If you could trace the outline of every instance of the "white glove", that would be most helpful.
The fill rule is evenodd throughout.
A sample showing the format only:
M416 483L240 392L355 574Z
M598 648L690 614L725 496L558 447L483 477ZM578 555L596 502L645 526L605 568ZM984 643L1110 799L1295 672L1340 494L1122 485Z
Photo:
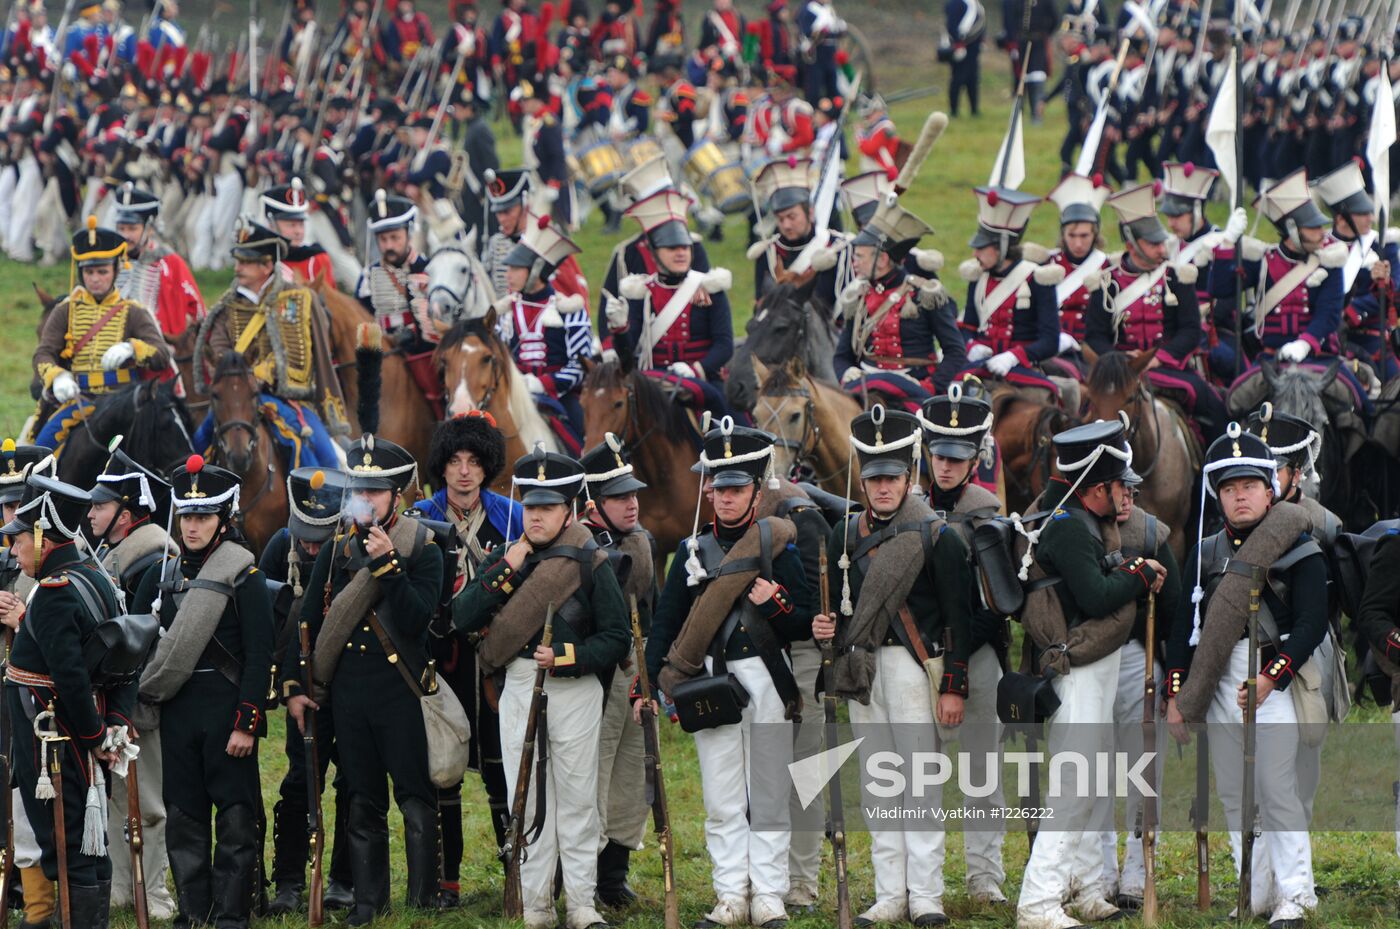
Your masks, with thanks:
M697 377L695 370L690 364L682 362L676 362L669 365L667 370L671 373L681 377L693 379Z
M105 351L101 360L101 365L104 371L112 371L119 368L134 357L134 349L129 342L123 341L114 344Z
M73 375L67 371L63 371L54 378L51 387L51 392L55 400L61 404L65 404L76 398L79 393L79 387Z
M954 50L952 56L954 61L961 62L967 57L967 51L965 47L959 47Z
M766 144L767 152L771 155L776 156L782 153L782 136L774 134L770 136Z
M1294 340L1283 345L1278 351L1278 358L1282 361L1295 363L1304 361L1309 355L1311 351L1311 345L1303 340Z
M531 394L546 395L549 394L539 377L533 373L525 373L524 377L527 388Z
M851 366L846 369L842 374L839 381L844 385L860 379L863 373L859 367Z
M967 360L970 362L978 362L986 359L990 357L994 354L992 348L984 344L977 344L968 349L967 354Z
M1227 222L1224 234L1225 241L1232 245L1238 242L1243 235L1247 227L1247 215L1244 207L1236 207L1232 212Z
M605 316L608 327L612 330L618 330L628 327L628 303L617 296L607 296L605 303Z
M1057 354L1062 354L1068 352L1076 351L1080 349L1080 343L1068 333L1062 331L1059 335Z
M1014 367L1020 363L1018 358L1013 352L1002 352L989 359L986 363L986 367L989 372L998 377L1003 377Z

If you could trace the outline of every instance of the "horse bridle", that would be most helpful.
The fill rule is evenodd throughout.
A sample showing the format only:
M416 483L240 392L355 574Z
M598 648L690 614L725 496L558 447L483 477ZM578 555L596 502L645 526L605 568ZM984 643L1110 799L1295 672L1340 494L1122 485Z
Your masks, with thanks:
M1144 419L1141 407L1144 402L1150 411L1159 452L1161 445L1161 427L1158 419L1159 415L1154 401L1154 397L1144 380L1139 379L1133 398L1139 405L1138 415L1129 417L1130 421L1126 434L1126 439L1130 447ZM1158 454L1141 470L1137 472L1144 480L1153 472L1161 456Z
M635 388L633 378L639 376L637 372L632 372L628 377L625 388L625 422L621 439L623 451L629 455L648 437L657 429L656 423L644 430L637 416L637 406L635 398ZM636 434L636 438L629 439L628 436Z
M815 476L815 468L811 466L811 460L820 440L820 427L816 421L814 399L809 389L804 386L780 396L782 401L775 407L767 400L769 395L759 394L758 399L768 414L758 428L773 435L778 434L767 426L776 422L788 403L796 398L803 402L804 423L802 437L796 440L779 436L774 438L773 446L794 452L794 463L790 477L796 477L803 465L808 464L808 470Z
M215 450L221 460L228 461L230 455L224 440L229 433L236 431L245 431L249 437L248 453L251 459L256 453L259 443L259 431L257 425L247 420L237 419L218 424L215 431ZM266 479L251 499L241 502L238 511L232 518L241 531L246 513L252 509L273 487L275 476L275 467L273 459L270 454L266 467Z

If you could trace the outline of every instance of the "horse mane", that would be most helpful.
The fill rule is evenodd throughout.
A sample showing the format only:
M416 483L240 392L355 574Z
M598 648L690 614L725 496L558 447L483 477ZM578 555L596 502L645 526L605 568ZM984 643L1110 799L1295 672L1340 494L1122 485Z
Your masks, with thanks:
M614 359L595 365L586 375L583 386L584 390L601 390L626 389L631 381L638 422L655 423L670 438L678 441L690 433L691 428L685 410L663 390L656 379L634 370L626 370Z
M1126 353L1114 351L1100 355L1090 369L1086 384L1089 391L1094 394L1111 394L1125 391L1130 388L1137 382L1139 375L1131 366L1131 359Z

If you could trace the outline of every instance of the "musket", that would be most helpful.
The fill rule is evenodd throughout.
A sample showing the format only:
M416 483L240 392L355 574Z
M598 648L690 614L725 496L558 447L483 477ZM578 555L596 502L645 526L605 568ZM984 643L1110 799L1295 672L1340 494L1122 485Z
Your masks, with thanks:
M423 147L416 152L411 162L411 168L415 171L422 168L430 154L440 135L443 121L450 101L455 93L458 79L465 62L465 54L459 50L446 92L438 102L437 110L426 141Z
M0 850L0 929L6 929L9 915L10 877L13 859L14 841L13 818L13 793L9 786L12 778L12 743L9 723L8 700L0 700L0 779L0 810L4 816L4 829L3 846ZM3 653L0 657L0 682L3 678L13 641L13 631L6 627L3 638Z
M510 816L500 854L505 866L505 876L503 909L506 919L523 919L523 898L520 873L524 847L533 840L525 834L524 818L536 748L536 741L541 719L547 715L548 695L545 690L547 669L540 667L536 671L515 786ZM549 602L540 644L548 648L552 642L555 605ZM538 788L542 794L545 785L542 780ZM536 812L543 812L542 806Z
M397 99L404 99L410 85L411 80L426 52L425 48L420 47L416 52L406 68L400 84L394 96Z
M1209 847L1208 826L1210 795L1210 774L1209 745L1206 733L1202 731L1198 735L1196 749L1196 793L1190 810L1195 836L1197 891L1197 909L1201 912L1209 912L1211 905L1209 866Z
M680 923L678 896L674 878L674 839L670 824L660 751L658 724L652 698L636 594L630 596L631 620L635 659L638 669L638 688L641 695L640 716L644 742L644 765L646 797L653 814L654 827L662 860L664 900L664 929L679 929Z
M63 747L62 743L70 741L69 737L61 735L56 720L54 702L50 700L45 711L37 714L33 722L34 731L41 744L40 764L48 766L48 772L55 794L53 801L54 829L54 841L56 845L58 898L61 929L72 929L71 903L68 873L68 855L61 758ZM55 725L52 730L45 728L45 723L51 721Z
M147 893L144 872L144 844L142 818L139 794L138 763L135 758L129 761L126 777L127 809L126 836L130 853L133 884L133 905L136 923L139 929L148 929L149 923Z
M836 881L837 929L851 929L852 922L847 869L847 852L839 771L827 782L828 802L827 833L832 845ZM826 747L828 751L834 749L838 741L837 700L833 690L834 674L834 647L831 639L820 643L820 650L824 683L822 696ZM819 583L821 612L828 617L832 615L830 602L827 547L823 544L819 550Z
M1146 768L1144 779L1148 788L1142 800L1142 833L1141 838L1145 880L1141 915L1144 926L1156 926L1158 921L1158 901L1156 889L1156 827L1158 823L1157 797L1155 792L1156 772L1156 732L1157 698L1155 672L1156 594L1149 592L1146 619L1146 670L1144 679L1143 745L1145 754L1150 753L1153 760Z
M1244 108L1242 40L1243 25L1243 0L1236 0L1236 26L1233 37L1232 54L1234 60L1235 128L1235 208L1242 208L1244 203L1244 128L1243 124ZM1243 347L1243 322L1245 282L1244 269L1245 265L1241 254L1237 251L1236 270L1237 276L1233 325L1236 350L1236 377L1243 373L1244 352Z
M1236 915L1240 922L1248 921L1251 917L1252 854L1255 842L1255 773L1257 736L1259 617L1261 591L1263 579L1261 568L1254 567L1251 572L1250 596L1247 621L1248 643L1247 676L1245 682L1245 704L1243 714L1243 778L1241 811L1241 857Z
M311 880L308 896L308 923L312 928L323 925L323 865L325 833L322 805L321 771L317 738L317 721L314 709L309 709L303 717L302 743L305 759L308 796L308 831L310 840ZM299 650L299 662L304 693L311 696L314 686L312 671L312 650L308 623L303 619L298 624Z
M1035 4L1035 0L1023 3L1023 14L1021 26L1021 35L1026 37L1027 44L1024 53L1020 54L1018 63L1020 72L1007 131L1001 156L999 176L995 181L996 186L1005 186L1011 158L1012 149L1021 121L1030 53L1034 43L1029 37L1030 21Z

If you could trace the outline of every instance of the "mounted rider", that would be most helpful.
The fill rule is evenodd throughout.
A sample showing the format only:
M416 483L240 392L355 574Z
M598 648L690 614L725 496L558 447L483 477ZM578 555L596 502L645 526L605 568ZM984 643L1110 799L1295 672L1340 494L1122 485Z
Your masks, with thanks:
M1366 188L1361 166L1353 160L1312 183L1311 188L1333 214L1332 237L1348 247L1347 257L1342 269L1344 298L1343 318L1347 329L1346 348L1377 371L1383 383L1400 373L1393 348L1384 346L1382 336L1388 324L1382 318L1382 303L1376 289L1389 286L1387 299L1392 310L1400 282L1400 232L1393 228L1382 231L1374 229L1375 205Z
M856 276L842 291L839 307L844 320L834 361L845 390L859 395L874 390L896 402L916 408L935 393L942 393L966 364L964 341L955 319L956 307L940 282L909 275L904 262L922 237L933 231L929 225L891 199L882 202L853 241L853 269Z
M1101 209L1111 193L1100 175L1090 178L1070 173L1049 193L1048 198L1059 210L1059 245L1050 254L1049 261L1063 269L1065 277L1054 286L1059 313L1060 334L1057 355L1057 366L1069 376L1081 379L1085 369L1079 347L1085 338L1085 318L1093 293L1101 287L1103 270L1109 261L1101 233Z
M1020 243L1031 214L1042 198L1004 187L976 187L974 191L979 203L978 230L969 242L975 256L959 265L959 274L968 284L968 295L960 325L968 344L966 372L982 377L1000 378L1013 385L1040 388L1058 398L1058 387L1035 366L1059 352L1059 328L1055 288L1066 276L1060 265L1039 266L1024 257Z
M653 273L628 275L618 283L620 296L606 301L605 313L618 353L635 352L637 366L643 371L661 371L681 385L700 390L705 407L720 416L726 409L722 391L724 368L734 353L732 313L726 291L732 286L732 273L720 267L704 272L692 268L694 241L688 225L689 198L674 189L666 189L632 205L625 214L639 223L657 267Z
M1163 164L1163 187L1158 207L1172 236L1167 245L1167 259L1179 268L1191 265L1197 269L1195 288L1202 318L1203 338L1201 348L1208 353L1209 371L1218 381L1229 384L1237 375L1233 301L1214 301L1209 290L1210 267L1223 232L1206 218L1205 209L1219 172L1187 162Z
M1168 390L1194 418L1207 442L1219 434L1228 417L1219 395L1190 364L1201 343L1201 316L1195 291L1198 269L1194 264L1178 265L1166 259L1169 236L1157 216L1153 187L1146 183L1118 192L1107 200L1117 215L1126 251L1104 272L1105 283L1092 297L1086 323L1086 341L1099 355L1121 350L1133 357L1157 349L1144 375L1154 388Z
M290 283L279 268L290 247L286 239L268 228L244 220L231 253L235 260L235 284L214 303L200 329L195 355L196 372L203 371L206 361L212 369L231 351L245 356L260 387L259 402L276 420L277 432L295 448L293 467L308 466L338 469L342 460L327 424L340 436L349 431L337 378L326 354L329 349L329 316L320 298L307 287ZM197 449L210 448L215 440L212 411L196 431L193 441ZM326 419L314 408L319 401Z
M310 205L302 180L294 176L288 184L272 187L262 194L260 200L266 217L274 231L288 241L289 246L281 261L281 268L288 281L297 284L311 284L319 274L332 289L336 286L332 261L329 255L321 245L307 241L307 227Z
M495 292L494 297L501 298L508 294L506 257L511 253L531 222L542 212L547 213L548 209L534 209L526 202L533 188L530 173L522 168L499 172L488 187L488 207L494 218L497 230L488 241L484 265ZM562 295L579 297L586 305L588 298L588 285L574 256L569 254L553 272L550 284Z
M60 456L69 431L92 412L94 398L141 379L150 379L171 368L172 354L149 309L123 297L115 285L119 267L124 263L128 242L114 230L98 228L95 217L89 217L87 227L74 235L70 248L75 275L80 275L80 283L50 311L42 326L33 359L35 373L44 386L39 415L48 407L47 419L34 438L34 444L52 448L56 457Z
M811 188L812 163L808 160L790 157L768 162L752 180L756 201L761 205L764 217L755 231L759 237L746 253L748 259L755 262L754 295L761 300L777 284L790 284L826 303L834 312L838 298L838 283L843 273L840 266L822 266L818 253L832 251L826 238L817 235ZM759 233L769 223L771 232Z
M1338 339L1344 301L1344 269L1348 254L1347 244L1333 241L1327 233L1329 222L1311 197L1305 170L1300 169L1267 188L1255 202L1280 234L1280 242L1270 245L1243 235L1244 221L1232 218L1211 269L1210 291L1217 301L1234 301L1240 285L1255 290L1254 322L1250 332L1261 347L1259 357L1274 357L1285 363L1313 362L1323 364L1338 354ZM1368 417L1372 411L1367 393L1349 367L1341 365L1340 378L1352 388L1355 405ZM1243 285L1238 281L1237 263L1243 260Z
M116 288L126 298L152 311L162 332L167 339L179 338L191 325L196 327L206 313L205 304L196 282L185 260L159 243L156 230L160 201L156 195L126 182L115 194L113 219L116 232L126 240L128 264L119 269Z
M621 279L633 274L651 275L657 273L659 266L647 233L644 229L614 247L603 283L603 314L598 323L598 331L603 334L609 330L606 316L607 296L618 294ZM672 177L664 156L657 155L621 176L615 194L629 206L667 190L680 190ZM699 237L691 234L691 268L702 273L710 271L710 261L704 244Z
M506 341L532 395L558 406L576 436L584 435L583 413L578 394L584 375L582 360L592 354L592 333L586 306L578 296L558 294L549 280L563 261L582 251L547 215L531 219L529 226L504 261L509 293L494 304L501 337Z

